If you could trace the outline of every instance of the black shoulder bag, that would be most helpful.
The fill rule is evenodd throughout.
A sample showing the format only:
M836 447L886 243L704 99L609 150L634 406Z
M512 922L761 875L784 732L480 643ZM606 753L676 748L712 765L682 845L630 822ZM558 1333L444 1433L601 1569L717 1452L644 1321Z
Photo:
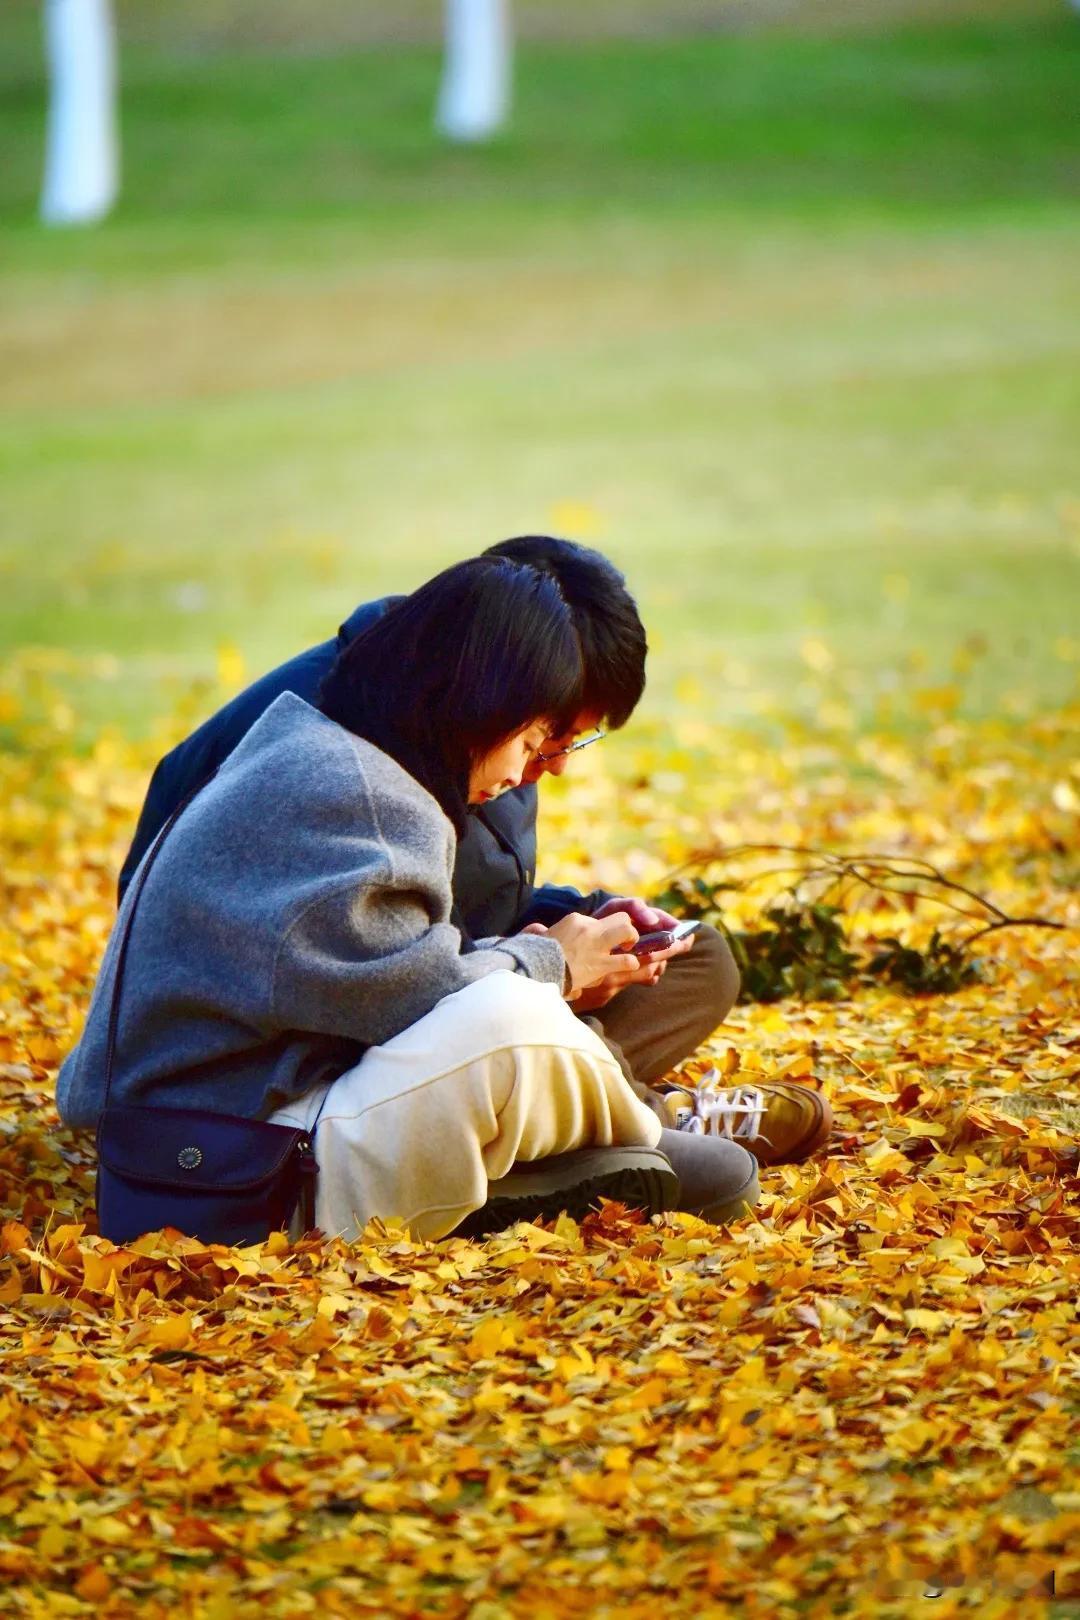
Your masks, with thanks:
M147 875L165 837L194 794L183 801L161 829L138 872L118 951L107 1038L104 1106L97 1129L98 1167L96 1185L96 1204L100 1234L119 1245L167 1225L202 1241L238 1246L261 1241L272 1231L289 1225L299 1206L305 1231L314 1227L316 1161L309 1131L235 1116L189 1110L109 1104L117 1040L121 986L133 919Z

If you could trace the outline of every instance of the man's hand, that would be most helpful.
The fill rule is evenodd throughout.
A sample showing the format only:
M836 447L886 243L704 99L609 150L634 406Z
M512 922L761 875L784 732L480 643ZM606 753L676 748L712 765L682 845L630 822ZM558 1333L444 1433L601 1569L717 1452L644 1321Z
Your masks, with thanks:
M578 995L569 997L575 1011L580 1014L595 1012L605 1006L628 985L653 985L659 982L666 968L666 960L654 957L641 961L631 955L629 961L638 963L635 971L609 976L593 987L584 990ZM669 954L680 954L674 950Z
M602 905L593 915L601 919L621 912L629 917L638 933L642 934L675 927L679 920L665 911L650 905L645 900L634 897L614 897Z

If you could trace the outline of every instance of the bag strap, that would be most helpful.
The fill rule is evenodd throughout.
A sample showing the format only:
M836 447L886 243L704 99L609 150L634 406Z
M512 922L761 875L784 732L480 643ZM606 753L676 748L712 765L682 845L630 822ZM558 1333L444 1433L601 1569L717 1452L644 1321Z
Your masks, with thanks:
M105 1064L105 1089L103 1109L107 1107L111 1088L119 1023L119 1009L122 980L136 907L152 865L168 833L183 812L196 796L217 774L216 769L203 779L177 806L162 826L139 866L129 893L129 907L120 936L109 1016Z

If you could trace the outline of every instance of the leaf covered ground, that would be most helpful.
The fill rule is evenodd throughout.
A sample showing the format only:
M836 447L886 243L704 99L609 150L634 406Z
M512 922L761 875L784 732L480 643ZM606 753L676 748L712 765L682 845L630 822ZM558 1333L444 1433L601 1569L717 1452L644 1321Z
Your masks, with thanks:
M4 699L21 746L0 759L4 905L0 918L0 1325L0 1581L11 1616L443 1616L474 1620L621 1615L911 1615L936 1581L938 1613L1069 1614L1080 1585L1077 1082L1080 1021L1075 991L1077 710L973 722L923 704L914 720L862 734L776 721L771 736L722 734L689 716L652 735L637 729L546 802L545 875L647 891L704 846L756 839L923 855L1011 910L1069 924L1068 931L1005 929L980 943L981 982L950 997L917 999L872 988L840 1002L739 1007L686 1074L715 1062L739 1078L790 1076L825 1087L837 1116L833 1143L811 1163L766 1171L755 1216L722 1230L683 1215L645 1223L612 1204L580 1225L519 1226L486 1242L412 1243L391 1224L350 1245L309 1240L227 1252L172 1234L119 1249L94 1235L92 1144L57 1127L52 1078L79 1022L112 918L114 876L153 754L105 734L88 756L65 751L51 722L21 722L19 685L46 679L31 657ZM923 939L945 914L892 901L848 917L853 936ZM732 894L731 921L749 924L763 905L754 889Z

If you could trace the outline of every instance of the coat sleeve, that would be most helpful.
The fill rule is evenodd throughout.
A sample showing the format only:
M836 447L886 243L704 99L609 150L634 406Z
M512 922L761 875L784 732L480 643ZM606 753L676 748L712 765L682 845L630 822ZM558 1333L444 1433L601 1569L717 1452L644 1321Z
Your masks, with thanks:
M609 899L614 898L614 894L603 890L595 890L585 896L570 886L544 885L532 891L531 900L520 919L520 927L536 921L551 926L565 916L577 913L592 916Z
M563 985L566 962L558 942L538 935L513 937L463 955L460 933L447 921L433 921L429 899L422 890L400 888L391 883L360 888L350 884L308 906L289 926L278 951L272 979L270 1021L278 1029L300 1029L349 1039L367 1046L383 1044L431 1011L442 998L497 970L522 972L537 981Z

